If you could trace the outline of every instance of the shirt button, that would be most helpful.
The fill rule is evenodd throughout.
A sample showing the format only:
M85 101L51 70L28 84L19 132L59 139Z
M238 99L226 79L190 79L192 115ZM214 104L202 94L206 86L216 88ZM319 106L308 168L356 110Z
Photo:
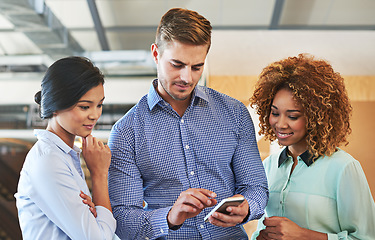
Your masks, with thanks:
M185 148L188 149L189 149L189 145L186 145Z
M181 123L184 123L184 119L181 119Z
M145 240L149 240L149 238L147 237L145 237Z
M190 174L193 175L194 175L194 171L191 171Z
M164 233L164 230L162 229L160 229L161 233Z
M205 225L200 225L200 229L201 227L203 230L204 226Z

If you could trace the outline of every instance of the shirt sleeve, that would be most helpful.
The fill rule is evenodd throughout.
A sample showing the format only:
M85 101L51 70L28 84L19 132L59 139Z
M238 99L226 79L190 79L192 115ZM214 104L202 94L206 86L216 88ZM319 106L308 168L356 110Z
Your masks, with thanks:
M263 221L265 217L265 215L263 215L258 221L257 229L254 231L250 239L253 240L257 240L255 239L259 236L259 232L264 229L265 229L265 227L263 223Z
M329 239L337 239L341 240L352 239L375 239L375 204L371 194L369 186L362 168L358 161L352 161L344 169L339 180L337 188L337 203L339 223L343 231L339 233L335 236L335 234L329 234Z
M111 164L109 170L109 192L114 216L117 221L117 225L116 234L122 239L155 239L167 235L169 231L167 220L167 215L171 207L163 208L150 211L143 210L143 180L135 162L134 145L134 136L132 130L127 126L119 131L116 124L112 130L109 139L108 144L111 150L112 156Z
M239 141L237 149L235 151L233 158L233 170L236 180L236 193L242 194L247 200L249 204L249 216L247 221L258 219L264 214L264 210L267 204L269 195L268 194L268 184L264 168L260 157L255 135L255 130L249 112L243 104L240 104L241 108L241 114L239 120L239 130L238 135Z
M95 218L87 206L79 195L81 190L78 185L73 176L71 170L65 161L58 154L50 153L42 156L36 161L32 171L28 172L31 184L34 190L30 193L30 197L49 219L55 224L72 239L113 239L116 223L111 213L108 209L98 206L97 209L97 218Z

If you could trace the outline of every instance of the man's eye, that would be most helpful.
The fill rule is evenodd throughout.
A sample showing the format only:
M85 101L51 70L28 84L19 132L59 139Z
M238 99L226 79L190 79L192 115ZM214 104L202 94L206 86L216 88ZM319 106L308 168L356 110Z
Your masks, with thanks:
M183 65L179 65L173 64L171 65L175 68L178 68L179 69L183 67Z

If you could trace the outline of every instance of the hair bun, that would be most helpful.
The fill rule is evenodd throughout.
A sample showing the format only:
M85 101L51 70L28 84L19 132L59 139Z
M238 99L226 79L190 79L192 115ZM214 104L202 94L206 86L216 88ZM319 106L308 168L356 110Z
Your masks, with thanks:
M41 103L41 91L39 91L35 94L34 99L34 100L39 106Z

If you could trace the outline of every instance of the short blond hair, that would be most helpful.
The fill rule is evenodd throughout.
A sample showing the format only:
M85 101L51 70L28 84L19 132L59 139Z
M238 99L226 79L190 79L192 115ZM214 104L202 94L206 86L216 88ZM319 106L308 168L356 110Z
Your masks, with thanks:
M208 47L207 51L209 50L211 43L211 32L212 28L210 22L205 18L201 15L194 11L180 8L172 8L162 16L161 20L157 29L155 42L159 49L162 55L163 51L168 44L173 41L178 41L185 44L198 45L207 45Z

